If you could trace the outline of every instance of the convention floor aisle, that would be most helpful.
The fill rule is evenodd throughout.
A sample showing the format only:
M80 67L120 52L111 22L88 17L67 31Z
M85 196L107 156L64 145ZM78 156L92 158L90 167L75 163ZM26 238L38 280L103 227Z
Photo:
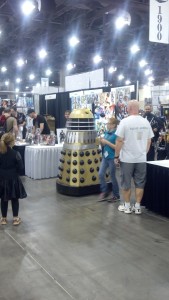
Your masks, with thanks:
M9 222L7 226L0 226L0 300L67 300L71 299L84 300L169 300L169 220L146 211L141 215L125 215L117 210L118 203L112 204L97 202L97 195L75 198L57 194L55 185L56 179L38 180L32 180L24 176L23 178L28 194L28 198L20 201L20 215L24 222L18 227L12 227L11 207L8 216Z

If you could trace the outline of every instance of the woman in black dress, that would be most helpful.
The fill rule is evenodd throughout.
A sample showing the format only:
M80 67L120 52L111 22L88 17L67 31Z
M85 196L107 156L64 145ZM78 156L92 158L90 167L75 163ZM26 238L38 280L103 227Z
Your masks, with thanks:
M21 219L18 215L19 209L19 199L26 198L27 195L21 180L19 176L19 171L23 168L23 164L22 159L19 152L12 149L15 140L14 136L10 133L5 133L7 134L2 135L0 142L0 190L1 206L1 210L2 216L0 222L1 225L7 225L7 220L8 202L10 199L12 204L13 220L13 225L18 225L21 223Z

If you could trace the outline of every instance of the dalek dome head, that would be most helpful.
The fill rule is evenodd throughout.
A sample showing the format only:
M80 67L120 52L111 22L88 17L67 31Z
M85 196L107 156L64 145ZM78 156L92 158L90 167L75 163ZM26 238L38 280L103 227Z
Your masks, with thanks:
M69 117L69 118L73 119L76 118L74 119L79 118L88 118L86 119L91 118L93 118L93 114L92 113L89 109L85 108L81 109L74 109L71 113Z
M81 109L74 109L71 113L67 122L67 129L73 131L94 131L95 129L95 123L94 118L92 113L89 109L85 108Z

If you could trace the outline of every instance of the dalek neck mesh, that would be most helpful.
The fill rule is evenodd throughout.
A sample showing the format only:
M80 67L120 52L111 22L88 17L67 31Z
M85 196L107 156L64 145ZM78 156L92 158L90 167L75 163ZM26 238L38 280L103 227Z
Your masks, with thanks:
M83 131L88 131L95 130L95 126L94 119L92 118L73 118L71 119L72 118L68 119L67 124L67 128L68 130Z

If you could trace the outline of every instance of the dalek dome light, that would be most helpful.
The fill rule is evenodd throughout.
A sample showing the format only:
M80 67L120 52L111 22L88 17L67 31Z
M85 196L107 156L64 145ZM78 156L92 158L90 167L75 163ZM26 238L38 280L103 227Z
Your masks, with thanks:
M70 114L69 118L79 118L77 119L84 118L93 118L93 114L89 109L85 108L83 109L74 109Z

